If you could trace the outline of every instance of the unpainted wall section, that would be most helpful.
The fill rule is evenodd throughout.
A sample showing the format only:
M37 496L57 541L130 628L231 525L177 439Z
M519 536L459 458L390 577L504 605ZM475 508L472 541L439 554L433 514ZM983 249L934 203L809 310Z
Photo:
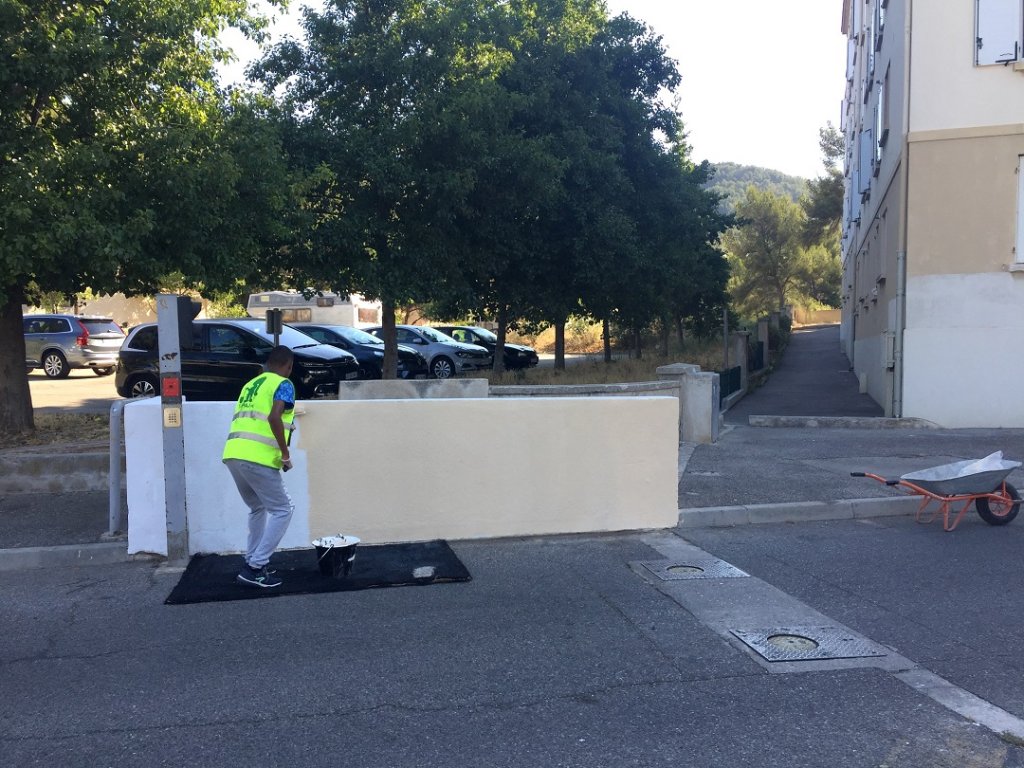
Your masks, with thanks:
M1024 357L1019 353L1024 335L1024 273L991 272L978 274L919 275L908 279L907 326L904 337L904 416L927 419L947 428L986 427L1024 428L1024 401L1014 395L1024 377Z

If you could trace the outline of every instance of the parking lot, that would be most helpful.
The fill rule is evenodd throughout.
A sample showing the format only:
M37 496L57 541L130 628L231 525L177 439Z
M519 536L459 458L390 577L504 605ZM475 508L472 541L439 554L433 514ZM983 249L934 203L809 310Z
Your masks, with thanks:
M108 413L112 403L121 399L117 394L114 387L114 375L98 377L92 371L76 369L71 371L66 379L50 379L39 369L29 372L28 376L33 406L36 413L50 413L70 409L85 413Z
M84 413L108 413L111 404L121 399L114 388L114 375L101 377L88 370L74 369L66 379L49 379L39 368L28 373L33 406L37 413L51 413L69 409ZM599 357L584 355L567 355L565 361L569 364ZM539 367L552 367L554 362L552 354L541 355Z

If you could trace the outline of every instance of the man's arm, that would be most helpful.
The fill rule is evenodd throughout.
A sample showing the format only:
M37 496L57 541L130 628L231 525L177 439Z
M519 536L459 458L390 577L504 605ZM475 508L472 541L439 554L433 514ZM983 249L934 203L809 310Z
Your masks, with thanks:
M282 416L286 408L289 404L281 400L274 400L272 409L268 419L271 430L280 447L283 467L287 469L291 469L291 463L285 428L283 421Z

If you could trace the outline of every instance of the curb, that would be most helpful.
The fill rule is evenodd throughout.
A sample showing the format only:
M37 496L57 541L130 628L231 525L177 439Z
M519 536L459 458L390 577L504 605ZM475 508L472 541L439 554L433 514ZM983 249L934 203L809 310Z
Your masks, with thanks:
M795 416L751 415L748 418L749 426L756 427L783 428L803 427L810 428L856 428L879 429L905 428L918 429L940 429L941 426L927 420L916 418L869 417L829 417Z
M854 499L826 502L800 502L680 509L677 529L712 527L727 527L752 524L858 519L915 514L921 500L913 496Z
M90 544L60 545L41 547L29 547L0 549L0 572L20 570L88 565L102 565L128 562L132 560L127 551L127 541L112 541Z
M109 491L110 457L109 452L99 452L53 454L31 453L0 455L0 494L15 493L53 493L83 491ZM124 478L124 457L122 456L122 478Z

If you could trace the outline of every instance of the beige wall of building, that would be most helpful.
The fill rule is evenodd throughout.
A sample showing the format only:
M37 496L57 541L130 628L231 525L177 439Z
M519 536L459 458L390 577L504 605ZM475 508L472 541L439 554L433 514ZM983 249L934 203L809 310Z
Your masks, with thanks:
M1024 121L1022 110L1024 74L1015 70L1013 65L975 66L975 2L967 0L919 0L913 3L913 41L911 61L911 81L913 85L913 97L910 102L910 128L916 132L943 129L1007 124Z
M920 275L1000 272L1015 260L1019 157L1024 154L1024 124L984 128L914 133L910 137L910 180L908 200L908 277ZM1020 97L1024 101L1024 76L1020 76Z
M1024 151L1024 68L1021 63L976 65L976 2L889 0L884 9L885 23L881 41L871 58L872 23L878 24L877 0L853 1L845 3L847 29L860 53L843 108L848 148L848 208L844 223L844 345L869 393L891 413L928 419L946 427L1024 427L1024 408L1006 397L1024 372L1019 350L1024 326L1024 264L1020 264L1024 205L1019 169ZM874 159L859 152L860 135L875 121L875 138L881 135L876 116L881 92L888 135ZM865 170L875 176L863 184Z

